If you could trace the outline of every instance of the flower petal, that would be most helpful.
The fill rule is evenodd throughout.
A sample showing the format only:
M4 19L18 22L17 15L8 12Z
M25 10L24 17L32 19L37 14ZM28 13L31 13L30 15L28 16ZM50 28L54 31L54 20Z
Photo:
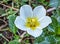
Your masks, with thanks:
M14 22L17 28L22 29L20 30L26 31L26 27L24 26L25 22L20 16L17 16L15 22Z
M26 19L26 17L32 17L33 14L32 9L29 5L23 5L20 9L20 16Z
M46 15L46 9L41 5L42 6L37 6L33 11L34 16L38 17L39 18L40 18Z
M46 16L40 20L40 27L43 28L47 27L52 21L50 17L48 16Z
M27 29L28 34L33 35L31 36L37 37L41 35L43 31L42 29L38 28L35 30L28 29L28 31Z

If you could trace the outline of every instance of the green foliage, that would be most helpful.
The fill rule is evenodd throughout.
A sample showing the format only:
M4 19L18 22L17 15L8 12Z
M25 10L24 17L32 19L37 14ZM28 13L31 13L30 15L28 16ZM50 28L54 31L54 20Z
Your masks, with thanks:
M45 0L36 0L39 2L43 3Z
M14 40L18 40L20 37L20 36L15 34L14 36Z
M50 42L46 41L42 41L42 42L38 44L50 44Z
M46 36L46 40L49 42L51 43L49 44L56 44L55 36L51 36L51 35L47 37Z
M35 43L39 43L43 41L44 41L45 38L43 36L39 36L39 37L35 39Z
M53 26L54 25L50 25L47 27L50 32L55 32L55 30Z
M27 2L29 0L22 0L22 2Z
M8 18L10 30L12 32L15 34L17 31L17 29L14 23L16 17L13 13L13 15L9 15Z
M52 24L55 29L58 25L58 24L57 20L53 17L52 18Z
M9 44L21 44L17 41L19 40L12 40L14 41L10 41Z
M57 16L57 21L60 22L60 15L58 18Z
M46 0L38 0L36 1L46 6L48 6L48 4L50 3L46 2Z
M6 42L3 43L6 44Z
M7 3L9 0L3 0L3 2Z
M50 36L52 35L41 38L38 37L37 41L35 41L35 44L56 44L55 36Z
M60 4L60 0L50 0L50 6L52 7L56 7L60 6L59 2Z

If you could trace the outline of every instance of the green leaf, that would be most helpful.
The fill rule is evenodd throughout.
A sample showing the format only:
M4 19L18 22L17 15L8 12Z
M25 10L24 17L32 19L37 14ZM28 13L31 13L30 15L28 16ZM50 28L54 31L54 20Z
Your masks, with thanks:
M60 22L60 16L58 16L57 19L58 22Z
M49 42L51 43L49 44L56 44L55 36L51 35L49 36L48 36L44 39Z
M59 35L60 35L60 26L56 28L56 34Z
M20 36L15 34L14 39L16 40L20 38Z
M36 40L34 44L56 44L57 40L56 42L55 36L51 35L49 36L44 37L44 40L43 41L39 41L38 43ZM41 39L40 37L39 39Z
M38 2L36 3L41 3L43 5L47 6L49 3L45 0L35 0Z
M39 36L39 37L35 39L34 43L39 43L43 41L44 41L44 37L43 36Z
M27 2L29 0L22 0L22 2Z
M60 4L59 5L60 1L60 0L50 0L50 4L48 4L52 7L58 7Z
M57 44L60 44L60 36L56 36L56 38Z
M55 32L55 30L52 25L50 25L46 28L51 32Z
M52 24L55 29L58 25L57 19L55 17L51 17L52 19Z
M16 17L13 13L13 15L9 15L8 18L10 30L11 31L15 34L16 33L18 29L16 27L14 23Z
M3 0L3 2L7 3L9 0Z
M57 44L60 44L60 41L58 41Z
M46 41L44 41L40 43L38 44L50 44L50 42Z
M12 40L14 41L10 41L9 44L21 44L17 41L19 40Z
M6 42L3 43L6 44Z
M34 44L50 44L46 39L45 41L45 37L39 36L41 37L36 38Z
M37 0L38 2L42 3L46 0Z

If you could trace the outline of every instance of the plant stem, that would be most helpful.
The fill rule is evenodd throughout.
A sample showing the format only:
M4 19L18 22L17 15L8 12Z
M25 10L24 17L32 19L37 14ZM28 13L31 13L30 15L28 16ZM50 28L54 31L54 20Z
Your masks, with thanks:
M2 36L5 40L9 42L9 40L4 36Z

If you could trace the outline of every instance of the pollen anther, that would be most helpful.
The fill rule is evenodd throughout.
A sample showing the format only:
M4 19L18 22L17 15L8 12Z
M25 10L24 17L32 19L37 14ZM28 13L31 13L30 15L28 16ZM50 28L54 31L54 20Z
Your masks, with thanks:
M27 18L26 21L25 26L32 29L33 30L35 30L37 26L38 27L40 24L37 18Z

